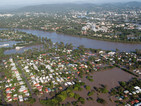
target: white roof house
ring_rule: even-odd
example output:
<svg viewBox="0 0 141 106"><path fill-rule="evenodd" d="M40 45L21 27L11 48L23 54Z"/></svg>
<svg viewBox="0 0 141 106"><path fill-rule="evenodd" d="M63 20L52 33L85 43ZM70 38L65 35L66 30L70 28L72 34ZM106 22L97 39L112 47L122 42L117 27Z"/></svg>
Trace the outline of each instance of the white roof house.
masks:
<svg viewBox="0 0 141 106"><path fill-rule="evenodd" d="M19 101L22 102L23 102L23 96L21 95L17 96L19 97Z"/></svg>
<svg viewBox="0 0 141 106"><path fill-rule="evenodd" d="M136 90L139 89L141 88L137 86L134 87Z"/></svg>

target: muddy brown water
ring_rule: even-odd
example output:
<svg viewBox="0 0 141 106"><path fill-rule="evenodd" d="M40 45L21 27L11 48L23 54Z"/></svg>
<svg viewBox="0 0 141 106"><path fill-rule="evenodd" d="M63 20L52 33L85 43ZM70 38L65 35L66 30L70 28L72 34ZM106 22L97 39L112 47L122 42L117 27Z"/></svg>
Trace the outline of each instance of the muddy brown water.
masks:
<svg viewBox="0 0 141 106"><path fill-rule="evenodd" d="M101 87L101 84L106 85L108 90L117 86L119 86L119 82L122 81L128 81L132 78L134 77L134 76L126 72L125 72L118 68L114 68L112 69L103 71L95 72L92 74L89 75L93 76L94 81L92 82L88 81L86 78L86 76L81 79L84 83L85 81L85 84L91 86L91 89L94 90L93 88L94 86L97 87ZM86 100L84 105L80 104L82 106L102 106L104 105L102 104L97 103L96 100L98 97L103 98L107 102L104 106L114 106L117 105L109 100L110 95L108 94L104 94L100 93L98 94L95 92L93 96L90 97L93 97L94 101L88 101ZM81 92L75 92L77 93L84 98L87 98L88 97L87 94L89 91L87 91L83 86L83 91ZM114 98L113 99L114 101Z"/></svg>
<svg viewBox="0 0 141 106"><path fill-rule="evenodd" d="M94 82L92 83L87 81L87 85L88 83L91 84L89 85L100 86L100 84L108 85L107 86L107 88L110 89L114 87L118 86L120 81L128 81L132 78L134 77L134 76L118 68L114 68L112 69L103 71L97 72L92 75L94 80Z"/></svg>
<svg viewBox="0 0 141 106"><path fill-rule="evenodd" d="M84 84L91 86L92 91L94 86L97 87L101 87L101 84L106 85L108 90L110 90L110 89L115 87L119 85L119 81L128 81L132 78L134 77L134 76L126 72L125 72L118 68L114 68L112 69L103 71L95 72L89 75L93 76L94 81L92 82L91 82L86 79L86 75L82 78L78 78L80 79L84 82L86 83ZM79 106L102 106L103 105L96 102L96 100L98 97L103 98L107 102L104 106L115 106L116 104L110 101L109 99L110 95L108 94L101 94L103 93L98 94L96 91L93 96L90 96L94 99L93 101L89 101L85 100L85 104L79 104ZM75 90L75 93L77 93L82 97L86 99L88 97L87 95L89 91L88 91L83 87L82 86L83 90L82 91L78 91L76 92ZM19 103L20 106L42 106L39 102L39 100L38 100L32 105L23 103ZM67 100L62 103L65 103L75 101L75 99L69 98L67 99L65 99ZM18 106L17 103L12 103L13 106ZM47 94L42 97L43 98L45 98L45 96L50 96Z"/></svg>
<svg viewBox="0 0 141 106"><path fill-rule="evenodd" d="M65 44L68 43L72 43L74 47L75 46L76 47L80 45L84 45L87 48L99 49L108 50L116 50L116 48L120 50L121 51L125 51L129 52L131 51L135 51L135 49L141 49L141 44L137 44L125 43L112 42L97 40L86 38L84 38L73 36L63 34L59 34L55 32L48 32L36 30L20 29L15 29L17 30L31 34L42 37L46 37L50 39L55 43L56 42L64 42ZM6 30L6 28L0 28L0 30Z"/></svg>

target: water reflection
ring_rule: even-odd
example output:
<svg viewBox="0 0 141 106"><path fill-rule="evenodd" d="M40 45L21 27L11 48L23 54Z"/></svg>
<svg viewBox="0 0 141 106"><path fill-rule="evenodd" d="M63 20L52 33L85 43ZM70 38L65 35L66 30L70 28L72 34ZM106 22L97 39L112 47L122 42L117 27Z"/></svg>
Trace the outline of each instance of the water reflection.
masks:
<svg viewBox="0 0 141 106"><path fill-rule="evenodd" d="M22 53L30 49L34 49L32 48L36 49L34 48L40 49L44 46L41 45L36 45L32 46L24 47L19 50L14 49L8 50L5 51L4 54L9 55L9 54Z"/></svg>
<svg viewBox="0 0 141 106"><path fill-rule="evenodd" d="M19 43L19 41L0 41L0 48L5 47L11 47L17 43ZM6 44L5 46L3 45Z"/></svg>
<svg viewBox="0 0 141 106"><path fill-rule="evenodd" d="M67 43L71 43L76 47L80 45L84 45L87 48L99 49L108 50L114 50L119 49L121 51L127 51L125 52L135 51L135 49L141 49L141 44L132 44L122 43L112 42L104 41L96 40L85 38L76 37L67 35L59 34L55 33L57 32L51 32L53 33L42 31L36 30L32 30L18 29L14 29L17 30L22 31L30 34L37 35L37 36L50 38L54 43L59 42L64 42L65 44ZM2 28L1 29L2 31Z"/></svg>
<svg viewBox="0 0 141 106"><path fill-rule="evenodd" d="M59 34L58 34L54 32L53 33L47 32L36 30L29 30L19 29L17 30L32 34L39 36L44 37L50 38L54 43L57 42L64 42L65 44L67 43L71 43L75 46L83 45L87 48L101 49L106 50L116 50L116 48L120 50L121 51L128 51L126 52L134 51L136 49L141 49L141 44L132 44L122 43L112 42L104 41L96 40L85 38L76 37L67 35Z"/></svg>

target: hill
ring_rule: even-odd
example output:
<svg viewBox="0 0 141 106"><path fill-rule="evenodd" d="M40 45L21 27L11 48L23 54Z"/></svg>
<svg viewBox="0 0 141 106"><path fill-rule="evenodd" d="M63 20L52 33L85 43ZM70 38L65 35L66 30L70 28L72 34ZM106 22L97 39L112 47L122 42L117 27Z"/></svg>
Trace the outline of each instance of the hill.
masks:
<svg viewBox="0 0 141 106"><path fill-rule="evenodd" d="M106 10L112 10L114 11L116 9L120 9L124 8L122 9L129 8L129 9L132 8L130 9L137 8L141 8L141 2L129 2L125 3L111 3L101 4L101 5L89 3L81 4L45 4L41 5L27 6L19 9L15 9L15 10L11 12L47 12L52 13L63 12L72 10L91 11L100 11L105 9Z"/></svg>

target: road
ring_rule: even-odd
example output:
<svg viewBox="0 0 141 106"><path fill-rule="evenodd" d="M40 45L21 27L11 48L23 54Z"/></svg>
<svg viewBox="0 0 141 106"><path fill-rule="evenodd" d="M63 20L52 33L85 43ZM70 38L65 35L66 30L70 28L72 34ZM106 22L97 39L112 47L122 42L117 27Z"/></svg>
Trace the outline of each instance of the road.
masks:
<svg viewBox="0 0 141 106"><path fill-rule="evenodd" d="M37 98L37 97L34 93L31 86L28 81L26 75L25 75L21 66L16 59L15 61L17 65L21 70L21 74L22 76L25 80L25 82L32 96L32 98Z"/></svg>

